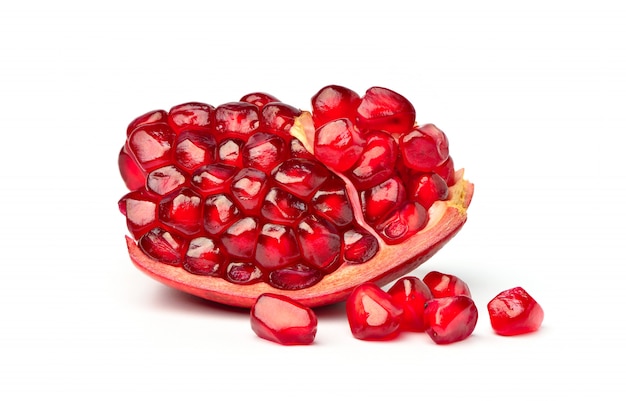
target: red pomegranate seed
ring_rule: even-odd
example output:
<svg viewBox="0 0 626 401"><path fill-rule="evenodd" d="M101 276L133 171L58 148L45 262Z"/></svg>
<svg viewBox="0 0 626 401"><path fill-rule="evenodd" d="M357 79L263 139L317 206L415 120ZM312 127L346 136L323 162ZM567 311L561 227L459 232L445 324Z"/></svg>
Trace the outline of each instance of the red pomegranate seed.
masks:
<svg viewBox="0 0 626 401"><path fill-rule="evenodd" d="M259 296L250 311L251 321L251 326L254 332L261 338L284 345L305 345L313 343L317 332L317 318L312 309L304 306L288 297L282 295L265 293Z"/></svg>
<svg viewBox="0 0 626 401"><path fill-rule="evenodd" d="M256 247L255 260L260 267L266 270L272 270L286 266L297 262L300 257L298 246L294 232L291 228L283 225L273 224L267 224L263 225L258 238L258 242Z"/></svg>
<svg viewBox="0 0 626 401"><path fill-rule="evenodd" d="M410 179L408 188L409 198L410 199L419 203L427 209L430 208L435 201L446 200L448 196L448 187L444 179L436 173L422 173L414 176Z"/></svg>
<svg viewBox="0 0 626 401"><path fill-rule="evenodd" d="M352 229L344 232L344 260L350 263L358 263L358 264L366 262L373 258L378 253L379 247L378 241L372 234L359 230Z"/></svg>
<svg viewBox="0 0 626 401"><path fill-rule="evenodd" d="M153 110L142 115L136 118L128 125L127 130L127 137L137 128L142 126L149 125L156 123L167 123L168 119L167 111L161 110Z"/></svg>
<svg viewBox="0 0 626 401"><path fill-rule="evenodd" d="M278 188L273 188L269 190L263 202L261 210L261 215L269 221L271 221L283 224L293 224L302 217L308 210L306 203L305 203L297 197Z"/></svg>
<svg viewBox="0 0 626 401"><path fill-rule="evenodd" d="M220 234L232 223L240 217L240 211L232 200L227 196L223 194L216 194L207 197L205 201L204 212L204 228L209 234L216 235Z"/></svg>
<svg viewBox="0 0 626 401"><path fill-rule="evenodd" d="M178 266L181 265L184 242L182 238L157 227L146 233L139 239L138 244L143 251L154 258L174 266Z"/></svg>
<svg viewBox="0 0 626 401"><path fill-rule="evenodd" d="M267 189L267 175L262 171L252 168L244 168L236 174L231 183L231 191L233 198L238 204L241 210L245 212L249 212L256 215L261 206L263 200Z"/></svg>
<svg viewBox="0 0 626 401"><path fill-rule="evenodd" d="M449 156L443 163L433 169L433 173L436 173L444 179L448 186L451 186L455 184L455 169L453 159Z"/></svg>
<svg viewBox="0 0 626 401"><path fill-rule="evenodd" d="M279 289L294 291L310 287L320 281L324 276L321 271L302 264L298 264L271 271L268 276L269 282L272 287Z"/></svg>
<svg viewBox="0 0 626 401"><path fill-rule="evenodd" d="M218 135L231 134L239 135L243 138L248 136L256 131L259 126L260 115L258 107L250 103L240 102L233 102L219 105L215 110L214 116L215 122L215 130Z"/></svg>
<svg viewBox="0 0 626 401"><path fill-rule="evenodd" d="M405 202L394 209L385 217L376 224L375 229L388 244L397 244L412 236L425 227L427 220L427 210L417 202Z"/></svg>
<svg viewBox="0 0 626 401"><path fill-rule="evenodd" d="M157 206L158 198L150 194L145 190L138 190L130 193L124 196L118 203L119 209L126 217L128 229L132 233L133 238L137 239L155 227L157 223Z"/></svg>
<svg viewBox="0 0 626 401"><path fill-rule="evenodd" d="M365 142L360 132L355 128L350 120L346 118L331 121L317 129L315 135L314 148L314 152L317 158L328 167L342 173L352 167L361 156L364 148Z"/></svg>
<svg viewBox="0 0 626 401"><path fill-rule="evenodd" d="M199 168L205 165L209 165L216 160L216 142L214 137L209 133L186 130L179 134L176 141L175 154L175 158L178 165L190 173Z"/></svg>
<svg viewBox="0 0 626 401"><path fill-rule="evenodd" d="M128 147L134 158L143 169L147 171L168 164L171 160L172 150L174 146L175 135L172 129L166 123L154 123L156 124L144 125L139 127L133 131L128 139Z"/></svg>
<svg viewBox="0 0 626 401"><path fill-rule="evenodd" d="M192 185L205 195L225 193L230 186L230 183L237 171L235 166L217 163L201 167L195 171L193 176L191 178Z"/></svg>
<svg viewBox="0 0 626 401"><path fill-rule="evenodd" d="M144 187L145 183L145 174L130 155L126 152L124 146L120 151L118 158L118 166L123 180L126 186L129 190L134 191Z"/></svg>
<svg viewBox="0 0 626 401"><path fill-rule="evenodd" d="M415 120L415 111L411 103L403 96L391 90L379 87L374 87L367 90L360 103L357 109L357 123L358 127L364 130L380 130L392 133L403 133L408 131L413 127Z"/></svg>
<svg viewBox="0 0 626 401"><path fill-rule="evenodd" d="M395 305L390 295L374 284L369 282L357 286L351 293L346 302L346 306L347 316L351 331L355 338L363 340L387 340L397 336L399 332L402 313L402 309Z"/></svg>
<svg viewBox="0 0 626 401"><path fill-rule="evenodd" d="M336 85L330 85L323 88L312 97L312 105L313 119L316 126L320 127L330 121L341 118L347 118L355 122L356 114L356 110L359 105L361 100L359 95L352 90L342 86Z"/></svg>
<svg viewBox="0 0 626 401"><path fill-rule="evenodd" d="M224 253L217 244L215 240L204 237L195 237L190 243L183 261L183 268L191 273L201 275L218 276L222 275L227 261Z"/></svg>
<svg viewBox="0 0 626 401"><path fill-rule="evenodd" d="M308 264L316 268L327 272L333 270L340 258L342 245L340 235L336 228L326 220L313 215L309 215L302 219L297 226L297 237L299 242L303 260Z"/></svg>
<svg viewBox="0 0 626 401"><path fill-rule="evenodd" d="M425 303L433 298L429 289L419 278L412 276L407 276L398 280L389 288L388 293L390 294L395 305L399 306L403 311L400 325L402 330L418 332L425 332L424 313Z"/></svg>
<svg viewBox="0 0 626 401"><path fill-rule="evenodd" d="M365 146L361 156L352 169L347 174L354 183L355 187L360 190L370 188L392 177L395 173L395 168L397 161L398 150L396 141L389 135L383 132L373 132L368 134Z"/></svg>
<svg viewBox="0 0 626 401"><path fill-rule="evenodd" d="M187 181L186 176L176 166L170 165L155 170L149 173L147 179L147 187L159 195L165 195L183 187Z"/></svg>
<svg viewBox="0 0 626 401"><path fill-rule="evenodd" d="M455 275L442 273L437 271L431 271L424 276L423 281L429 288L435 298L450 297L450 296L463 295L471 297L471 293L467 283Z"/></svg>
<svg viewBox="0 0 626 401"><path fill-rule="evenodd" d="M515 287L508 290L503 291L494 297L488 304L488 310L492 327L497 334L505 336L513 336L537 331L540 327L544 318L544 312L542 308L533 297L528 294L522 287Z"/></svg>
<svg viewBox="0 0 626 401"><path fill-rule="evenodd" d="M322 184L331 174L321 163L307 159L288 159L279 165L273 173L273 177L282 189L294 195L303 199L308 199Z"/></svg>
<svg viewBox="0 0 626 401"><path fill-rule="evenodd" d="M221 239L225 250L233 257L245 259L252 259L255 254L255 250L259 232L259 224L256 219L249 217L245 217L232 224L222 235Z"/></svg>
<svg viewBox="0 0 626 401"><path fill-rule="evenodd" d="M374 223L387 215L392 209L406 200L406 192L403 184L398 177L392 177L382 183L362 192L361 193L361 202L363 209L364 216L369 223Z"/></svg>
<svg viewBox="0 0 626 401"><path fill-rule="evenodd" d="M267 104L271 102L279 102L279 100L275 97L270 94L261 92L254 92L244 96L239 100L242 102L251 103L255 105L260 109Z"/></svg>
<svg viewBox="0 0 626 401"><path fill-rule="evenodd" d="M171 108L168 114L168 121L170 126L178 133L186 129L201 130L208 130L211 125L212 116L214 112L214 107L207 104L196 102L189 102Z"/></svg>
<svg viewBox="0 0 626 401"><path fill-rule="evenodd" d="M263 132L258 132L250 137L247 141L242 150L242 159L244 167L251 167L269 173L286 158L288 150L284 140L276 135Z"/></svg>
<svg viewBox="0 0 626 401"><path fill-rule="evenodd" d="M462 295L439 298L434 298L426 302L424 312L425 331L436 344L448 344L464 340L471 335L476 326L478 317L478 311L474 302L469 296Z"/></svg>
<svg viewBox="0 0 626 401"><path fill-rule="evenodd" d="M242 139L230 138L221 142L218 146L218 158L222 163L235 166L239 168L243 167L242 152L242 148L245 143Z"/></svg>
<svg viewBox="0 0 626 401"><path fill-rule="evenodd" d="M279 102L272 102L264 105L261 111L262 120L261 121L260 129L280 135L285 138L290 139L291 137L289 132L293 125L296 117L302 114L300 110L287 104Z"/></svg>
<svg viewBox="0 0 626 401"><path fill-rule="evenodd" d="M180 232L183 235L193 235L199 233L202 227L202 197L189 189L185 188L163 198L159 206L159 212L158 216L161 221L172 230Z"/></svg>
<svg viewBox="0 0 626 401"><path fill-rule="evenodd" d="M449 156L449 147L447 138L444 133L432 124L428 124L417 128L406 134L401 136L399 144L400 153L406 166L419 171L429 172L444 163Z"/></svg>
<svg viewBox="0 0 626 401"><path fill-rule="evenodd" d="M246 285L257 283L263 280L263 273L259 267L249 262L231 262L227 267L225 277L227 280L235 284Z"/></svg>
<svg viewBox="0 0 626 401"><path fill-rule="evenodd" d="M345 184L338 178L331 178L322 184L316 192L311 201L314 210L320 215L339 227L343 227L352 223L354 216L345 188Z"/></svg>

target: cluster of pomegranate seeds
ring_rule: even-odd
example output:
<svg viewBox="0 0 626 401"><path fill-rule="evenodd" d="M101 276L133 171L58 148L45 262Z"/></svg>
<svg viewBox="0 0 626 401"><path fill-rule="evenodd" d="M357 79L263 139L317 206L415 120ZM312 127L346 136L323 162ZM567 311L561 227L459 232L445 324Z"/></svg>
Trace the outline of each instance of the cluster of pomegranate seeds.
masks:
<svg viewBox="0 0 626 401"><path fill-rule="evenodd" d="M313 343L317 330L317 317L311 309L285 296L274 294L266 293L260 295L251 309L250 313L251 321L251 326L254 332L261 338L284 345L305 345Z"/></svg>
<svg viewBox="0 0 626 401"><path fill-rule="evenodd" d="M447 199L449 186L455 184L455 173L445 134L433 125L416 126L414 108L406 98L388 89L371 87L362 97L348 88L332 85L320 90L312 99L313 138L293 134L304 113L266 93L251 93L236 101L217 106L196 102L177 105L168 111L155 110L138 117L128 125L126 141L118 158L121 175L130 191L119 202L120 211L125 215L130 233L144 253L155 260L197 275L219 277L232 283L245 285L264 282L280 290L299 290L313 286L342 265L364 263L375 257L383 244L398 244L422 230L428 222L428 210L434 202Z"/></svg>

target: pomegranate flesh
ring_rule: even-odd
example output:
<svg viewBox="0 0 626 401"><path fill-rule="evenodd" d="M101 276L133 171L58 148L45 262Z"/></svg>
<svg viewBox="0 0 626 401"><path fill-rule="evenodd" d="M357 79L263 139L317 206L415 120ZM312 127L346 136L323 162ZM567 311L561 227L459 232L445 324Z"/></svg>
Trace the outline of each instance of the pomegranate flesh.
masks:
<svg viewBox="0 0 626 401"><path fill-rule="evenodd" d="M313 343L317 330L317 318L313 310L297 302L286 296L267 293L269 294L261 294L252 307L250 311L251 323L252 330L261 338L284 345L305 345Z"/></svg>
<svg viewBox="0 0 626 401"><path fill-rule="evenodd" d="M127 247L132 261L140 270L168 286L223 304L250 308L262 293L282 294L310 308L346 300L354 288L367 281L382 286L410 272L433 255L463 227L474 186L463 178L463 169L455 171L446 134L432 124L417 125L413 105L400 94L381 87L370 88L362 97L352 90L331 84L312 97L312 112L301 111L266 93L251 93L236 101L214 106L196 101L175 106L168 112L158 109L139 116L128 125L126 140L117 158L121 176L130 191L117 204L128 225Z"/></svg>
<svg viewBox="0 0 626 401"><path fill-rule="evenodd" d="M505 336L513 336L533 332L538 330L543 322L544 312L542 308L533 297L528 294L522 287L516 287L503 291L494 297L488 304L488 310L491 324L493 329L497 334Z"/></svg>

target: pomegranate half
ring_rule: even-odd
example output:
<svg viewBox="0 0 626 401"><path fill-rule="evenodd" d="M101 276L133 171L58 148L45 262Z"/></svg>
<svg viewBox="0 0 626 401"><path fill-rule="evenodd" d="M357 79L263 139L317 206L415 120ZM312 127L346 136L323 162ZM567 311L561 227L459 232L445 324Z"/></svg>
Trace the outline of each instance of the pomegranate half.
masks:
<svg viewBox="0 0 626 401"><path fill-rule="evenodd" d="M119 209L125 216L130 233L126 238L130 259L142 272L171 287L222 304L250 308L263 293L282 294L311 308L345 300L356 286L368 282L383 286L415 269L442 248L464 225L475 186L464 178L462 169L455 171L446 135L432 124L417 125L412 104L401 95L386 88L372 87L363 96L338 85L328 85L312 97L312 112L301 111L265 93L251 93L237 101L216 106L195 102L174 106L169 112L158 110L147 113L131 122L118 160L121 175L130 191L119 200Z"/></svg>

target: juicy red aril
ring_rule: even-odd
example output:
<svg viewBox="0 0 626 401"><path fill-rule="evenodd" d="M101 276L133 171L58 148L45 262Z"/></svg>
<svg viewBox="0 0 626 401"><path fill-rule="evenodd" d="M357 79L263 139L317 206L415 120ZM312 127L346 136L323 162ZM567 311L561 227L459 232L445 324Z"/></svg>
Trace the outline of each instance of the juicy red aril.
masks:
<svg viewBox="0 0 626 401"><path fill-rule="evenodd" d="M360 128L371 130L384 130L391 133L403 133L408 131L413 127L415 120L415 111L411 103L403 96L389 89L378 87L374 87L367 90L360 103L357 109L357 123Z"/></svg>
<svg viewBox="0 0 626 401"><path fill-rule="evenodd" d="M360 96L352 90L338 85L330 85L323 88L312 97L312 107L314 123L318 128L330 121L342 118L347 118L353 121L356 119L356 110L361 101Z"/></svg>
<svg viewBox="0 0 626 401"><path fill-rule="evenodd" d="M252 330L261 338L284 345L305 345L313 343L317 332L317 318L312 309L308 308L293 300L285 296L274 294L261 294L252 307L250 313Z"/></svg>
<svg viewBox="0 0 626 401"><path fill-rule="evenodd" d="M339 172L343 172L349 169L359 158L362 154L365 142L360 133L348 118L342 118L330 122L318 128L315 135L314 152L317 158L327 166Z"/></svg>
<svg viewBox="0 0 626 401"><path fill-rule="evenodd" d="M426 302L424 312L425 331L436 344L448 344L464 340L471 335L476 326L478 317L478 311L474 302L470 297L463 295L454 296L439 298L434 298Z"/></svg>
<svg viewBox="0 0 626 401"><path fill-rule="evenodd" d="M169 112L155 110L138 117L128 125L126 142L119 155L118 164L125 183L131 191L119 201L120 211L125 215L129 231L145 254L158 261L180 267L193 274L219 277L236 284L266 283L277 289L296 290L313 286L341 266L365 263L375 258L385 245L402 243L425 227L428 219L427 208L436 200L445 199L448 186L455 183L454 165L447 153L447 138L433 126L416 127L414 109L405 98L393 91L378 87L371 88L361 97L352 90L331 84L312 97L312 114L304 113L266 93L256 92L244 96L238 101L214 106L193 101L172 107ZM436 155L423 155L432 169L425 171L404 162L414 147L423 153L434 143ZM426 147L414 138L417 132L428 141Z"/></svg>
<svg viewBox="0 0 626 401"><path fill-rule="evenodd" d="M499 335L510 336L524 334L538 330L543 322L544 312L542 308L533 297L528 294L522 287L515 287L508 290L503 291L494 297L488 304L488 309L491 325L494 331Z"/></svg>
<svg viewBox="0 0 626 401"><path fill-rule="evenodd" d="M395 305L399 306L403 311L401 319L401 330L421 332L425 331L424 314L425 303L433 298L429 289L419 278L412 276L407 276L398 280L389 288L388 293L390 294Z"/></svg>
<svg viewBox="0 0 626 401"><path fill-rule="evenodd" d="M373 283L364 283L354 289L346 301L346 308L347 316L350 328L354 337L363 340L386 340L395 337L399 332L402 313L402 309L395 305L391 296Z"/></svg>
<svg viewBox="0 0 626 401"><path fill-rule="evenodd" d="M455 275L443 273L436 271L431 271L424 276L423 281L428 287L435 298L449 297L452 296L463 295L471 297L471 293L467 283Z"/></svg>
<svg viewBox="0 0 626 401"><path fill-rule="evenodd" d="M446 161L449 155L448 140L444 133L432 124L428 124L417 128L401 137L399 146L402 157L406 166L419 171L431 171Z"/></svg>

